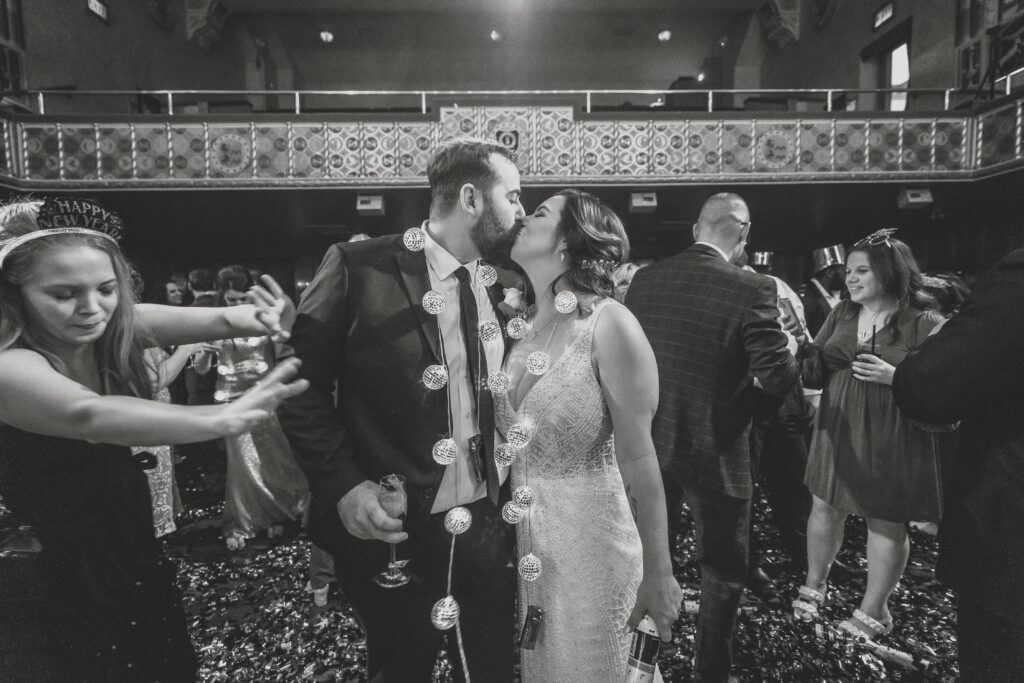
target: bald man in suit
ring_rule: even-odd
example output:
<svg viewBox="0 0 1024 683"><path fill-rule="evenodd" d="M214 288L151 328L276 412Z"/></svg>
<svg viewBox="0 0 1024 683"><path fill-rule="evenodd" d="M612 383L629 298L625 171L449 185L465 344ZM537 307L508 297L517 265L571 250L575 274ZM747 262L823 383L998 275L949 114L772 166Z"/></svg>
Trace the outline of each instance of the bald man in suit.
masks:
<svg viewBox="0 0 1024 683"><path fill-rule="evenodd" d="M749 437L754 406L767 395L781 400L797 380L798 370L780 326L775 283L768 277L733 266L732 257L744 248L751 224L748 207L740 196L723 192L706 200L694 229L695 243L681 253L638 271L627 294L626 304L638 318L653 347L659 367L660 399L652 430L666 490L671 547L678 531L681 500L686 499L695 523L697 552L702 574L700 611L697 621L695 679L699 681L728 681L738 604L746 581L752 485Z"/></svg>

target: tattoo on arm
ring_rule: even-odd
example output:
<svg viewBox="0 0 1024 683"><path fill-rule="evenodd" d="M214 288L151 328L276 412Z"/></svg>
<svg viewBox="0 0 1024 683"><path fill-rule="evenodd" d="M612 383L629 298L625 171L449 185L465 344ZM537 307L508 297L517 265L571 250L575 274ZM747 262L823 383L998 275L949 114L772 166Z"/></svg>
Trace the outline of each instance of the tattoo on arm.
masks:
<svg viewBox="0 0 1024 683"><path fill-rule="evenodd" d="M636 521L637 517L637 502L636 497L632 494L631 489L631 485L626 485L625 489L627 500L629 504L634 521Z"/></svg>

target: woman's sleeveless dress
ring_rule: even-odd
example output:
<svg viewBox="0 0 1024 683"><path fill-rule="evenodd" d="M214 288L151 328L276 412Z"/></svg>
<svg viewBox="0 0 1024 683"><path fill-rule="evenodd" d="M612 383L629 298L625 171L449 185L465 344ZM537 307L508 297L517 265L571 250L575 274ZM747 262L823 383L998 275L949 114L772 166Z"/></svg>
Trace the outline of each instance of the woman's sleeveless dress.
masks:
<svg viewBox="0 0 1024 683"><path fill-rule="evenodd" d="M592 361L594 329L604 301L597 304L578 337L527 393L517 411L507 395L495 397L496 424L503 434L516 422L530 424L533 434L511 467L511 487L527 485L534 490L534 500L516 530L519 558L531 552L542 561L542 572L534 582L519 579L520 625L530 604L543 609L543 623L534 649L521 651L522 677L525 682L548 681L563 683L622 682L631 636L624 628L634 606L642 574L642 546L615 458L611 419Z"/></svg>
<svg viewBox="0 0 1024 683"><path fill-rule="evenodd" d="M49 644L46 651L54 654L59 671L40 679L59 681L195 681L196 660L189 637L176 582L176 566L163 555L153 532L153 518L148 483L142 467L148 464L130 454L129 448L35 434L4 425L0 429L0 495L18 518L32 525L43 546L40 561L47 597L41 606L47 617ZM37 605L28 602L25 609L35 609Z"/></svg>

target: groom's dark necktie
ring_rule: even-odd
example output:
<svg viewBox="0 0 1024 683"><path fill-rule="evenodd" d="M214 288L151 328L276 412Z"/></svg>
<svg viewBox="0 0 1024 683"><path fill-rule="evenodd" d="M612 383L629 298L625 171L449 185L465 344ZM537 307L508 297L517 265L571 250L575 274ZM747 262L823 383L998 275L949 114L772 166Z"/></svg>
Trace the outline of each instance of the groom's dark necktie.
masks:
<svg viewBox="0 0 1024 683"><path fill-rule="evenodd" d="M497 505L499 485L497 469L493 459L494 447L494 421L493 398L489 389L485 386L488 375L487 361L479 340L479 324L477 304L469 274L465 267L461 266L453 272L459 283L460 318L467 352L467 363L472 390L473 399L476 405L478 425L483 442L482 463L486 476L488 497Z"/></svg>

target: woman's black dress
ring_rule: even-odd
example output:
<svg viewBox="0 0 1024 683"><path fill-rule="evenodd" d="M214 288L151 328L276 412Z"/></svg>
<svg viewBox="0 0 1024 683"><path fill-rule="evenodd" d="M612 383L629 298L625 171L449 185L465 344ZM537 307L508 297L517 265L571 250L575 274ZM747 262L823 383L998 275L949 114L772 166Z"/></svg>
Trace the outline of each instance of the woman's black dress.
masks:
<svg viewBox="0 0 1024 683"><path fill-rule="evenodd" d="M176 568L163 554L153 532L150 495L141 460L124 447L33 434L6 425L0 428L0 495L16 517L32 525L44 547L40 557L47 595L45 605L49 647L59 666L54 681L195 681L196 657L189 638L179 592L175 584Z"/></svg>

